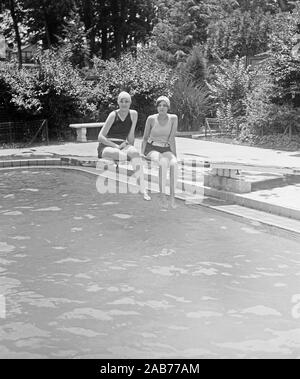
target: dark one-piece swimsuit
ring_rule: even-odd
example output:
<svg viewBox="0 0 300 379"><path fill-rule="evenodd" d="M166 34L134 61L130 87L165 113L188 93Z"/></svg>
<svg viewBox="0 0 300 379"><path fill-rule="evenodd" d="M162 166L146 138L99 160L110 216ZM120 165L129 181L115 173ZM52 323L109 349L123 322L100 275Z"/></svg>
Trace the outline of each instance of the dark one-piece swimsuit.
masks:
<svg viewBox="0 0 300 379"><path fill-rule="evenodd" d="M122 141L116 141L115 143L119 145L121 145L127 139L129 134L132 127L132 121L131 117L130 112L128 114L125 120L121 120L117 111L115 111L115 120L108 133L107 138L112 139L118 139ZM108 146L100 142L98 146L98 158L101 160L104 149L108 147Z"/></svg>

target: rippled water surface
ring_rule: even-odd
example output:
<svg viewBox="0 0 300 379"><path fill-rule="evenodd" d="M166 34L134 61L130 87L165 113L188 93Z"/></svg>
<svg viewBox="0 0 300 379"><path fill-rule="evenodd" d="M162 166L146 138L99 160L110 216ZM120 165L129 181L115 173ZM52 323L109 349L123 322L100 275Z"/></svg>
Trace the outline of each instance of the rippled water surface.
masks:
<svg viewBox="0 0 300 379"><path fill-rule="evenodd" d="M145 202L137 195L101 195L97 193L94 179L77 173L61 171L24 171L0 172L0 358L223 358L300 357L300 244L295 240L289 240L266 233L256 227L237 222L222 214L199 207L190 208L180 203L178 210L162 210L155 196L152 202Z"/></svg>

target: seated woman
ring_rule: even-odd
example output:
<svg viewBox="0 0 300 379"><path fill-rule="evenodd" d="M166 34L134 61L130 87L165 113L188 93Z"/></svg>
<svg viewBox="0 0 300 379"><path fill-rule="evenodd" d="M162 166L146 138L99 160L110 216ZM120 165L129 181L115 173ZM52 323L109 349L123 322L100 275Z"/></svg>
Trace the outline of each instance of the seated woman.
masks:
<svg viewBox="0 0 300 379"><path fill-rule="evenodd" d="M142 154L148 158L159 163L160 169L160 191L163 197L164 204L166 201L166 191L165 191L167 176L167 171L169 165L170 169L171 206L175 207L175 191L177 184L177 155L175 138L178 126L178 119L177 115L167 113L169 112L170 106L170 100L166 97L162 95L156 102L158 112L159 113L148 117L146 124L142 146Z"/></svg>
<svg viewBox="0 0 300 379"><path fill-rule="evenodd" d="M137 167L141 170L140 181L140 188L145 200L150 200L145 187L142 161L139 153L134 146L136 124L137 124L138 115L136 111L130 109L131 103L132 103L131 96L126 92L121 92L118 98L119 109L110 113L99 135L98 158L101 159L101 158L114 161L126 161L131 160L135 171Z"/></svg>

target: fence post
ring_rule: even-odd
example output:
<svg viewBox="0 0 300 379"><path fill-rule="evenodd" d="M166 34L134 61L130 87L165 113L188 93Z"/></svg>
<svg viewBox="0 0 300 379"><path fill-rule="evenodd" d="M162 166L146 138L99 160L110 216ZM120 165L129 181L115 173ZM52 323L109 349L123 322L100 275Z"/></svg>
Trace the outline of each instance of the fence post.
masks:
<svg viewBox="0 0 300 379"><path fill-rule="evenodd" d="M9 126L9 135L10 143L12 144L13 143L12 138L13 140L12 135L12 124L10 120L8 124Z"/></svg>
<svg viewBox="0 0 300 379"><path fill-rule="evenodd" d="M48 121L46 118L45 123L46 137L47 145L49 145L49 134L48 125Z"/></svg>

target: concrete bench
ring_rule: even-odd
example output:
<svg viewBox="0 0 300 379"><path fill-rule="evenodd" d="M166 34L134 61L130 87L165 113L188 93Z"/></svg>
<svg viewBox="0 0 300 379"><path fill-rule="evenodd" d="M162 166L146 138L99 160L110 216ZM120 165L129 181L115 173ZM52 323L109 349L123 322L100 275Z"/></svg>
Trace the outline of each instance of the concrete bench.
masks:
<svg viewBox="0 0 300 379"><path fill-rule="evenodd" d="M99 123L88 123L74 124L70 124L69 127L76 130L77 134L77 142L81 142L82 143L87 142L87 129L94 128L98 128L98 129L103 127L105 123L103 122Z"/></svg>

